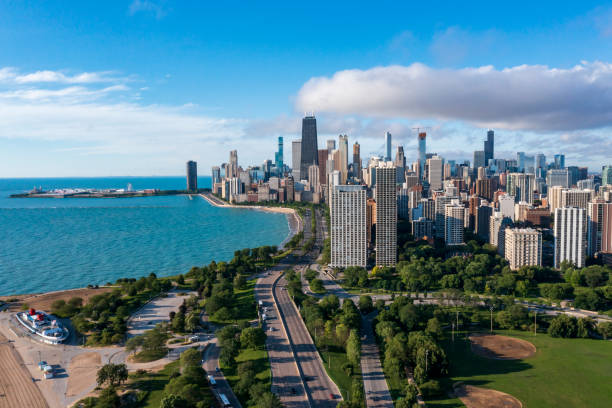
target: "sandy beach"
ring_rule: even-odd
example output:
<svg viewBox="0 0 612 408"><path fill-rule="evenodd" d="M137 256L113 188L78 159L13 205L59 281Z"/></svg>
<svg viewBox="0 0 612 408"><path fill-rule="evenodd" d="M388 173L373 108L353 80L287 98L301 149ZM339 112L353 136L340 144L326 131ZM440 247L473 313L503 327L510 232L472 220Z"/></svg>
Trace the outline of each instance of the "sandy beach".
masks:
<svg viewBox="0 0 612 408"><path fill-rule="evenodd" d="M284 207L275 207L255 205L235 205L226 203L209 193L204 193L199 195L213 206L226 208L249 209L273 213L281 213L286 215L290 230L288 235L279 246L282 248L292 237L303 229L302 221L296 210Z"/></svg>

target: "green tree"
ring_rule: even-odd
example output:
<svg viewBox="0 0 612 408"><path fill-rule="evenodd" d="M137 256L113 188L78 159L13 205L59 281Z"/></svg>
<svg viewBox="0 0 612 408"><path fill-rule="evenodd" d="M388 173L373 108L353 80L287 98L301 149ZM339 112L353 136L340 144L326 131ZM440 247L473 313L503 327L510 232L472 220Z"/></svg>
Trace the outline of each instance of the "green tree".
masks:
<svg viewBox="0 0 612 408"><path fill-rule="evenodd" d="M265 332L261 328L257 327L249 327L242 330L240 337L240 342L243 347L253 349L257 349L261 348L265 344L266 336Z"/></svg>
<svg viewBox="0 0 612 408"><path fill-rule="evenodd" d="M373 309L373 302L371 296L367 295L361 295L358 302L359 309L363 314L367 314L371 312Z"/></svg>
<svg viewBox="0 0 612 408"><path fill-rule="evenodd" d="M605 340L612 338L612 323L608 322L599 322L597 326L597 330L598 332L603 338Z"/></svg>
<svg viewBox="0 0 612 408"><path fill-rule="evenodd" d="M443 333L442 328L442 326L439 320L435 317L430 319L429 319L427 323L426 332L430 334L433 338L439 339L441 338Z"/></svg>
<svg viewBox="0 0 612 408"><path fill-rule="evenodd" d="M189 402L181 396L174 395L173 393L162 398L160 405L160 408L189 408Z"/></svg>
<svg viewBox="0 0 612 408"><path fill-rule="evenodd" d="M119 408L121 404L120 399L116 392L115 388L113 386L109 386L101 391L100 395L96 401L95 408Z"/></svg>
<svg viewBox="0 0 612 408"><path fill-rule="evenodd" d="M259 399L256 405L256 408L282 408L283 406L280 401L278 397L274 394L270 392L265 392L267 393L262 394Z"/></svg>
<svg viewBox="0 0 612 408"><path fill-rule="evenodd" d="M358 367L360 362L361 354L361 344L359 336L357 330L351 330L346 346L346 350L347 358L354 367Z"/></svg>
<svg viewBox="0 0 612 408"><path fill-rule="evenodd" d="M112 387L119 385L127 380L128 376L128 372L126 364L115 364L109 363L100 368L97 373L97 383L99 387L107 383Z"/></svg>

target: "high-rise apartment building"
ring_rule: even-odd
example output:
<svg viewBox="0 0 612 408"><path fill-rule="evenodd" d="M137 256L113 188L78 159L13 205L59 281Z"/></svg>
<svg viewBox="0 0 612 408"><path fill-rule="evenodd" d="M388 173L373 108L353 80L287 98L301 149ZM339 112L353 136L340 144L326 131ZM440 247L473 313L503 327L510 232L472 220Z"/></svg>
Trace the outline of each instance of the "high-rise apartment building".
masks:
<svg viewBox="0 0 612 408"><path fill-rule="evenodd" d="M602 226L601 243L601 252L607 254L612 254L612 204L607 203L609 204L604 207L602 213L602 218L601 222Z"/></svg>
<svg viewBox="0 0 612 408"><path fill-rule="evenodd" d="M425 217L421 217L411 222L412 230L412 234L415 240L422 239L426 237L432 237L433 231L433 225L432 221L425 218Z"/></svg>
<svg viewBox="0 0 612 408"><path fill-rule="evenodd" d="M498 207L503 217L509 218L514 222L514 209L515 201L514 197L508 194L504 194L498 197Z"/></svg>
<svg viewBox="0 0 612 408"><path fill-rule="evenodd" d="M366 230L368 248L373 245L373 234L376 223L376 202L373 198L368 198L366 204L366 224L367 232Z"/></svg>
<svg viewBox="0 0 612 408"><path fill-rule="evenodd" d="M318 152L318 160L320 183L322 186L327 184L327 162L329 154L327 150L328 149L319 149Z"/></svg>
<svg viewBox="0 0 612 408"><path fill-rule="evenodd" d="M548 170L546 177L546 183L548 187L555 186L560 186L565 188L569 188L571 184L570 185L570 180L569 173L567 168L563 169L552 169Z"/></svg>
<svg viewBox="0 0 612 408"><path fill-rule="evenodd" d="M443 159L437 155L427 160L428 172L428 181L430 186L430 190L441 190L442 188L443 163Z"/></svg>
<svg viewBox="0 0 612 408"><path fill-rule="evenodd" d="M319 166L317 165L311 165L308 169L308 181L310 190L314 193L321 193L321 188L319 170Z"/></svg>
<svg viewBox="0 0 612 408"><path fill-rule="evenodd" d="M526 202L529 204L533 203L535 184L535 178L534 174L514 173L510 173L508 176L506 190L508 194L515 197L515 202Z"/></svg>
<svg viewBox="0 0 612 408"><path fill-rule="evenodd" d="M330 215L331 223L331 267L345 267L354 266L365 267L367 260L366 201L366 192L364 187L359 185L339 185L334 187L332 194Z"/></svg>
<svg viewBox="0 0 612 408"><path fill-rule="evenodd" d="M334 139L328 139L326 142L326 147L329 153L331 154L332 151L336 149L336 143Z"/></svg>
<svg viewBox="0 0 612 408"><path fill-rule="evenodd" d="M444 237L446 245L459 245L464 243L464 226L465 208L456 201L445 205L445 222Z"/></svg>
<svg viewBox="0 0 612 408"><path fill-rule="evenodd" d="M555 154L554 157L554 162L553 167L556 169L561 169L565 168L565 155L563 154Z"/></svg>
<svg viewBox="0 0 612 408"><path fill-rule="evenodd" d="M386 152L385 161L390 161L392 160L391 156L392 146L392 136L390 132L386 132L385 135Z"/></svg>
<svg viewBox="0 0 612 408"><path fill-rule="evenodd" d="M558 269L563 261L568 261L579 268L583 268L585 260L587 245L587 212L585 208L571 207L565 207L555 209L554 226L554 266Z"/></svg>
<svg viewBox="0 0 612 408"><path fill-rule="evenodd" d="M556 208L562 207L561 198L562 192L566 190L566 188L559 186L549 186L547 194L548 203L551 214L554 214Z"/></svg>
<svg viewBox="0 0 612 408"><path fill-rule="evenodd" d="M403 146L397 146L395 158L394 163L396 167L397 171L397 183L400 184L405 181L405 175L406 161Z"/></svg>
<svg viewBox="0 0 612 408"><path fill-rule="evenodd" d="M348 135L339 135L338 145L338 149L340 154L339 169L341 173L341 183L346 184L348 177L348 160L349 156L348 145Z"/></svg>
<svg viewBox="0 0 612 408"><path fill-rule="evenodd" d="M534 158L534 162L536 177L538 178L542 178L545 176L547 167L546 164L546 156L542 153L537 153Z"/></svg>
<svg viewBox="0 0 612 408"><path fill-rule="evenodd" d="M561 207L578 207L586 209L589 203L595 196L595 191L591 190L566 189L561 191Z"/></svg>
<svg viewBox="0 0 612 408"><path fill-rule="evenodd" d="M434 205L435 213L434 217L435 227L435 238L444 238L445 232L445 216L446 212L445 208L447 204L449 204L454 200L458 200L458 197L444 195L440 194L435 197ZM427 217L424 211L423 216Z"/></svg>
<svg viewBox="0 0 612 408"><path fill-rule="evenodd" d="M418 157L419 168L418 170L420 179L424 179L425 175L426 153L426 132L418 132L418 153L417 157Z"/></svg>
<svg viewBox="0 0 612 408"><path fill-rule="evenodd" d="M380 162L376 168L376 185L375 189L376 207L376 266L395 266L397 257L397 205L396 182L396 169L391 161Z"/></svg>
<svg viewBox="0 0 612 408"><path fill-rule="evenodd" d="M540 232L534 229L528 228L519 229L517 228L505 228L505 247L504 256L509 261L510 269L515 270L525 266L541 266L542 262L542 237Z"/></svg>
<svg viewBox="0 0 612 408"><path fill-rule="evenodd" d="M302 135L301 144L300 167L300 177L306 177L308 173L308 167L311 165L318 165L318 151L316 118L313 116L305 116L302 121Z"/></svg>
<svg viewBox="0 0 612 408"><path fill-rule="evenodd" d="M512 222L511 218L503 216L502 211L494 211L490 217L489 226L489 243L497 248L498 253L503 256L505 251L505 229L510 226Z"/></svg>
<svg viewBox="0 0 612 408"><path fill-rule="evenodd" d="M612 220L606 220L604 216L604 210L609 214L612 210L612 203L607 203L601 198L595 198L594 200L588 203L587 214L588 219L587 246L587 255L592 256L597 253L602 251L602 243L603 233L606 221L608 222L612 222Z"/></svg>
<svg viewBox="0 0 612 408"><path fill-rule="evenodd" d="M186 164L186 172L187 186L187 190L191 192L195 192L198 190L197 181L197 163L194 161L188 161Z"/></svg>
<svg viewBox="0 0 612 408"><path fill-rule="evenodd" d="M294 180L300 181L302 179L301 176L300 165L301 167L301 139L297 140L292 140L292 173Z"/></svg>

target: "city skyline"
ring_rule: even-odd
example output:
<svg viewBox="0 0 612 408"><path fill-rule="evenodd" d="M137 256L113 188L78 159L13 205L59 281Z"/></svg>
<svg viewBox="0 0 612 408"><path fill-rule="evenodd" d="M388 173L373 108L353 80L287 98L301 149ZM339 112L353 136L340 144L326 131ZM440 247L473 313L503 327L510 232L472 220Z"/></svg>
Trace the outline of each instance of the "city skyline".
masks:
<svg viewBox="0 0 612 408"><path fill-rule="evenodd" d="M610 36L611 6L585 2L561 8L545 2L530 6L530 15L521 12L522 7L508 8L484 3L428 9L417 6L385 4L366 17L380 22L347 34L335 20L347 11L340 3L311 16L306 7L272 4L254 9L247 5L233 10L190 3L173 5L149 0L138 0L98 5L72 5L70 9L55 1L32 9L20 4L0 5L5 21L0 38L0 150L6 154L0 165L0 177L72 176L177 175L188 158L207 168L238 146L246 162L257 163L273 156L280 135L288 147L300 134L300 120L305 111L314 112L319 121L320 141L342 134L360 142L362 157L386 154L384 132L393 134L391 151L403 144L408 162L414 161L415 127L427 128L427 150L459 161L472 159L473 150L482 150L482 133L491 127L497 131L495 157L511 157L518 146L529 155L565 153L567 165L582 164L597 172L612 155L610 101L606 91L612 81ZM295 14L319 26L315 33L291 23ZM366 19L365 11L357 7L347 18ZM222 24L229 16L238 22L231 31ZM418 22L406 23L405 15L422 15ZM266 29L264 22L275 22L276 30Z"/></svg>

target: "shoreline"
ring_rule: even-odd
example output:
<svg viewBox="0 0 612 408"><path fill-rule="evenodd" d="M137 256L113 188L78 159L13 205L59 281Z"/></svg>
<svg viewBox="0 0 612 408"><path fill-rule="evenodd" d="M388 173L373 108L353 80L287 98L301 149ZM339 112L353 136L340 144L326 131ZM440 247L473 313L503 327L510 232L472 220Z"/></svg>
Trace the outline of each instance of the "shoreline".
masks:
<svg viewBox="0 0 612 408"><path fill-rule="evenodd" d="M279 248L284 248L285 244L296 234L303 230L303 227L301 218L294 209L285 207L273 207L257 205L252 206L250 205L243 205L245 206L231 204L223 202L209 193L199 193L198 195L205 199L209 204L215 207L223 208L249 209L272 213L278 213L285 214L289 225L289 232L286 238L279 244Z"/></svg>

